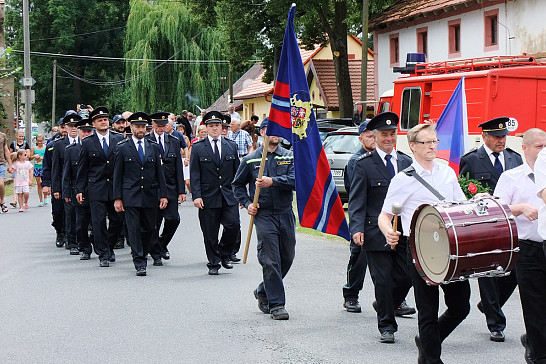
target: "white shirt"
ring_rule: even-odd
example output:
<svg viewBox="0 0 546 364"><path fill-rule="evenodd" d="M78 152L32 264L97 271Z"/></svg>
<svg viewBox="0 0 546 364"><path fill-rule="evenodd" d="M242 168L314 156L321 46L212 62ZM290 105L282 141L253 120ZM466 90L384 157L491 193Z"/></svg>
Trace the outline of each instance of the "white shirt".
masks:
<svg viewBox="0 0 546 364"><path fill-rule="evenodd" d="M106 139L106 143L109 147L109 133L108 129L107 132L104 136L98 133L97 132L97 136L99 139L101 146L103 146L104 137Z"/></svg>
<svg viewBox="0 0 546 364"><path fill-rule="evenodd" d="M492 153L494 152L491 150L484 144L484 148L488 155L493 166L494 166L495 162L495 157ZM506 170L505 165L504 155L503 151L500 151L498 157L501 164L503 168L503 172L504 171Z"/></svg>
<svg viewBox="0 0 546 364"><path fill-rule="evenodd" d="M221 136L218 137L218 142L215 144L212 137L209 135L207 136L211 145L214 154L215 152L215 146L217 146L219 151L220 159L222 155L221 140Z"/></svg>
<svg viewBox="0 0 546 364"><path fill-rule="evenodd" d="M405 236L409 236L411 220L416 209L423 204L431 204L439 201L437 197L433 194L415 178L404 173L398 173L391 181L388 190L382 209L382 211L392 214L391 207L393 203L402 203L402 209L401 215L403 231ZM412 164L418 174L428 183L443 195L446 201L465 201L466 198L459 185L457 177L453 169L448 166L434 162L432 173L425 169L418 163L415 160Z"/></svg>
<svg viewBox="0 0 546 364"><path fill-rule="evenodd" d="M392 165L393 163L395 174L399 173L398 172L397 159L397 154L395 149L393 147L393 149L390 154L392 156L391 161ZM385 156L388 154L379 148L376 148L378 154L381 158L382 160L384 165L386 166L387 162L385 158Z"/></svg>
<svg viewBox="0 0 546 364"><path fill-rule="evenodd" d="M542 200L541 196L542 191L546 186L546 147L539 154L534 167L536 188L537 196ZM546 241L546 206L543 201L542 201L540 205L539 213L538 218L538 231L542 239Z"/></svg>
<svg viewBox="0 0 546 364"><path fill-rule="evenodd" d="M138 140L136 137L132 136L132 139L135 145L135 147L137 150L138 152L139 143L138 145L139 140L141 143L144 154L145 154L145 146L144 139L142 139Z"/></svg>
<svg viewBox="0 0 546 364"><path fill-rule="evenodd" d="M239 113L235 111L231 114L228 113L228 114L232 119L234 118L241 119L241 117Z"/></svg>
<svg viewBox="0 0 546 364"><path fill-rule="evenodd" d="M164 133L160 135L158 135L154 130L154 136L157 142L160 143L161 141L161 145L165 146L164 139L165 141L164 137L165 139L165 133Z"/></svg>
<svg viewBox="0 0 546 364"><path fill-rule="evenodd" d="M500 197L503 201L509 205L524 203L532 205L538 208L542 203L541 199L536 196L535 189L535 185L529 176L533 172L528 164L524 164L512 169L506 171L502 173L495 188L494 195ZM522 214L515 219L518 232L518 237L521 239L536 241L543 241L538 233L538 220L531 221Z"/></svg>
<svg viewBox="0 0 546 364"><path fill-rule="evenodd" d="M78 143L78 138L76 137L77 138L73 138L69 136L68 137L69 141L69 145L71 145L75 143Z"/></svg>

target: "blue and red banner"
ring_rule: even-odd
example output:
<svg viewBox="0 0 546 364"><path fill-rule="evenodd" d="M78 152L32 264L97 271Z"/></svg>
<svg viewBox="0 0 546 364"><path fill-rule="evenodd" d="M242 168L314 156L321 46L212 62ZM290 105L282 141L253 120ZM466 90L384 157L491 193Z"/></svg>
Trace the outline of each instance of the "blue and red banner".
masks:
<svg viewBox="0 0 546 364"><path fill-rule="evenodd" d="M341 201L331 173L328 161L321 142L315 117L310 98L309 89L293 25L295 10L294 4L289 12L270 112L267 134L282 137L292 143L296 181L296 193L298 213L301 226L311 228L328 234L337 235L350 241L350 235Z"/></svg>
<svg viewBox="0 0 546 364"><path fill-rule="evenodd" d="M458 176L459 170L459 164L461 156L468 150L468 126L467 109L464 77L462 77L449 100L438 120L436 128L437 134L440 141L437 148L437 157L448 161L450 166Z"/></svg>

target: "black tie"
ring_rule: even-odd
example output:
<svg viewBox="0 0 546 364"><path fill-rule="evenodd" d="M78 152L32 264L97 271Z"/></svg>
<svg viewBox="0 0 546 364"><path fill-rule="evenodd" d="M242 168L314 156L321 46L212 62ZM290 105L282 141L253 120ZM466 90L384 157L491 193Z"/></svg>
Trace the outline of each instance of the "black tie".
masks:
<svg viewBox="0 0 546 364"><path fill-rule="evenodd" d="M535 178L534 173L531 173L528 175L530 179L531 179L534 184L535 182Z"/></svg>
<svg viewBox="0 0 546 364"><path fill-rule="evenodd" d="M392 178L395 176L395 170L393 165L391 161L392 155L391 156L390 154L385 156L386 162L386 166Z"/></svg>
<svg viewBox="0 0 546 364"><path fill-rule="evenodd" d="M103 137L103 150L106 156L108 156L108 145L106 141L106 139L107 138Z"/></svg>
<svg viewBox="0 0 546 364"><path fill-rule="evenodd" d="M218 139L213 139L214 145L214 151L216 158L216 159L219 164L220 160L220 155L217 142L218 142Z"/></svg>
<svg viewBox="0 0 546 364"><path fill-rule="evenodd" d="M159 144L160 148L161 156L164 157L164 149L162 141L161 136L159 136Z"/></svg>
<svg viewBox="0 0 546 364"><path fill-rule="evenodd" d="M501 177L500 176L503 172L504 171L501 163L499 159L499 154L498 152L494 152L492 153L495 158L494 167L497 173L497 177Z"/></svg>

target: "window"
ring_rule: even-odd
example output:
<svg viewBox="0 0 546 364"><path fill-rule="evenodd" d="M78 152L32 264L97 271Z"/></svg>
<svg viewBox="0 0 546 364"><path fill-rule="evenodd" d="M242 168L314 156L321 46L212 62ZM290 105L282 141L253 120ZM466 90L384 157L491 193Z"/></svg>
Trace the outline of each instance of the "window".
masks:
<svg viewBox="0 0 546 364"><path fill-rule="evenodd" d="M499 41L498 26L498 9L488 11L484 12L484 51L491 51L498 50L499 46L498 41Z"/></svg>
<svg viewBox="0 0 546 364"><path fill-rule="evenodd" d="M422 28L417 28L416 32L417 34L417 52L419 53L423 53L428 59L428 30L427 26Z"/></svg>
<svg viewBox="0 0 546 364"><path fill-rule="evenodd" d="M402 106L400 122L400 130L408 130L415 126L419 123L420 116L421 96L421 89L418 87L410 87L404 89L402 95Z"/></svg>
<svg viewBox="0 0 546 364"><path fill-rule="evenodd" d="M390 55L390 66L392 67L399 66L399 34L397 33L389 35Z"/></svg>
<svg viewBox="0 0 546 364"><path fill-rule="evenodd" d="M448 58L452 58L459 57L461 56L461 19L457 19L448 22L449 50Z"/></svg>

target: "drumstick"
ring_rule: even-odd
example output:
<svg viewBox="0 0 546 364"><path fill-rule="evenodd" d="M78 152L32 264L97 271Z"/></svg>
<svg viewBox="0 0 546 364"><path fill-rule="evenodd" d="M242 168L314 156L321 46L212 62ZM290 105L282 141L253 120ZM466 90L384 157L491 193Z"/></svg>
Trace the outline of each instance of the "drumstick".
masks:
<svg viewBox="0 0 546 364"><path fill-rule="evenodd" d="M395 232L397 231L398 219L398 215L401 213L402 209L402 204L400 203L396 202L391 205L391 210L394 215L393 230ZM396 246L392 245L391 245L391 249L394 250Z"/></svg>

